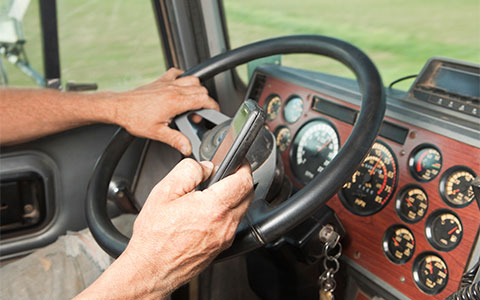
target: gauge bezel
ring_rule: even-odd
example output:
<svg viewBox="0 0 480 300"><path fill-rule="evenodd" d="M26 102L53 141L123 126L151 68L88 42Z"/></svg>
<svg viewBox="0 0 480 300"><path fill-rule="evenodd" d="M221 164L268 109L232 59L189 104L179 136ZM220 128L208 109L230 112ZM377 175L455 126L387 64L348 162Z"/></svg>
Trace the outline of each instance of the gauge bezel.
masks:
<svg viewBox="0 0 480 300"><path fill-rule="evenodd" d="M339 134L337 129L335 125L328 119L318 117L310 119L303 124L301 126L296 132L292 139L290 146L289 156L289 160L291 172L297 181L303 184L309 184L300 178L295 170L296 163L295 165L294 161L296 158L296 153L298 149L298 143L294 142L298 139L297 138L304 128L315 122L321 122L325 123L332 128L335 133L340 150L341 146L341 143ZM338 155L338 150L337 153Z"/></svg>
<svg viewBox="0 0 480 300"><path fill-rule="evenodd" d="M443 167L443 155L439 148L436 146L432 144L427 143L423 143L414 148L411 152L408 159L408 168L411 176L416 180L420 182L429 182L433 180L439 176ZM439 170L438 169L438 174L433 177L432 178L427 180L423 178L420 176L418 176L414 170L415 166L415 160L414 156L418 154L421 150L428 149L430 148L436 150L440 155L440 162L441 166Z"/></svg>
<svg viewBox="0 0 480 300"><path fill-rule="evenodd" d="M293 124L299 121L301 118L305 110L305 100L300 96L296 94L293 94L289 96L285 102L282 108L282 116L286 123L287 122L289 124ZM286 113L288 104L296 98L300 100L301 100L302 106L302 111L299 116L295 120L291 121L287 120L285 113Z"/></svg>
<svg viewBox="0 0 480 300"><path fill-rule="evenodd" d="M293 140L292 131L288 126L284 125L281 125L277 127L274 132L276 147L277 145L278 150L282 153L288 150L288 149L292 144ZM282 151L278 145L277 140L279 132L284 129L286 129L288 130L290 134L290 138L288 144L285 149L285 150Z"/></svg>
<svg viewBox="0 0 480 300"><path fill-rule="evenodd" d="M471 203L475 202L475 194L472 200L472 201L464 203L465 204L457 204L450 202L450 201L446 193L445 187L447 182L447 179L452 175L457 172L461 171L465 171L470 173L474 176L472 177L476 179L477 175L471 168L461 165L459 165L448 168L442 175L439 181L439 192L443 201L448 205L451 207L456 208L461 208L469 206Z"/></svg>
<svg viewBox="0 0 480 300"><path fill-rule="evenodd" d="M416 184L406 184L397 194L397 195L395 203L395 210L400 219L404 222L409 224L413 224L417 223L423 219L428 213L429 203L429 199L428 195L425 190L420 185ZM414 220L411 220L402 215L401 210L401 205L403 201L403 196L411 189L418 189L422 190L425 195L427 200L426 201L427 207L423 216L418 219Z"/></svg>
<svg viewBox="0 0 480 300"><path fill-rule="evenodd" d="M266 100L264 101L263 108L265 112L266 117L266 121L271 122L275 120L281 114L282 110L283 103L282 99L278 94L272 93L266 97ZM268 107L270 104L275 98L278 98L280 101L280 106L274 118L270 118L269 114L268 113Z"/></svg>
<svg viewBox="0 0 480 300"><path fill-rule="evenodd" d="M370 216L375 214L379 212L387 206L395 194L396 190L398 186L399 171L399 167L397 158L395 154L389 145L385 142L377 139L373 145L370 151L372 150L375 143L379 143L383 146L390 152L395 164L396 170L394 178L394 183L392 187L392 190L389 197L384 204L377 209L373 211L369 212L360 212L353 209L349 204L343 193L343 188L340 189L337 194L340 200L343 205L347 210L353 214L360 216ZM371 153L369 152L366 157ZM365 160L362 161L362 165Z"/></svg>
<svg viewBox="0 0 480 300"><path fill-rule="evenodd" d="M461 242L463 237L464 228L463 223L460 217L456 213L449 209L443 208L434 211L429 215L425 223L425 235L427 240L431 246L435 249L439 251L447 252L452 250L456 248ZM433 235L433 230L434 230L432 222L439 216L443 214L451 214L456 217L459 222L462 228L460 235L457 242L451 246L446 246L442 245L436 241Z"/></svg>
<svg viewBox="0 0 480 300"><path fill-rule="evenodd" d="M424 251L417 256L414 260L412 266L412 274L413 280L418 289L424 293L428 295L434 295L438 294L443 291L448 284L449 276L449 271L448 266L446 262L441 255L435 252L431 251ZM422 260L428 256L435 256L439 258L444 264L446 268L446 276L445 283L438 289L432 290L425 286L420 282L419 269Z"/></svg>
<svg viewBox="0 0 480 300"><path fill-rule="evenodd" d="M414 256L416 247L415 237L413 233L407 226L400 224L395 224L389 227L388 227L383 236L382 241L382 248L385 255L391 262L395 264L402 265L406 263L411 260ZM404 259L398 259L397 257L393 256L391 252L389 246L388 242L389 244L390 237L393 237L393 234L399 229L405 229L409 232L413 239L413 249L411 254L408 258Z"/></svg>

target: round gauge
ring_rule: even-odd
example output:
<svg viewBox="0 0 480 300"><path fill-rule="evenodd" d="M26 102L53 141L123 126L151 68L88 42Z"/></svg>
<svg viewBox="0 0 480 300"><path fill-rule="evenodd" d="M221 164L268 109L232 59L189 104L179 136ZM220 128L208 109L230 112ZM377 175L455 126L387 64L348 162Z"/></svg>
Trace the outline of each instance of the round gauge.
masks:
<svg viewBox="0 0 480 300"><path fill-rule="evenodd" d="M458 246L461 241L463 234L463 227L460 218L452 211L445 209L439 209L432 213L428 218L426 223L425 232L427 239L434 248L441 251L449 251Z"/></svg>
<svg viewBox="0 0 480 300"><path fill-rule="evenodd" d="M291 124L294 123L299 120L303 112L303 101L300 97L296 96L294 96L289 99L285 105L284 110L284 117L285 121Z"/></svg>
<svg viewBox="0 0 480 300"><path fill-rule="evenodd" d="M385 233L383 239L383 250L386 255L393 263L398 264L403 264L410 260L413 256L415 249L415 242L413 234L407 227L400 225L394 225L389 227Z"/></svg>
<svg viewBox="0 0 480 300"><path fill-rule="evenodd" d="M276 95L269 95L264 105L264 110L266 114L267 121L272 121L277 118L278 115L281 109L282 103L282 101L280 97Z"/></svg>
<svg viewBox="0 0 480 300"><path fill-rule="evenodd" d="M339 138L334 126L327 121L321 119L317 119L309 122L302 127L295 136L293 143L290 157L292 172L300 182L305 184L312 180L315 176L323 170L337 154L339 149Z"/></svg>
<svg viewBox="0 0 480 300"><path fill-rule="evenodd" d="M396 209L397 213L401 219L405 222L410 223L415 223L421 220L425 215L428 208L428 198L426 193L420 186L411 184L413 185L408 185L401 190L398 194L396 202Z"/></svg>
<svg viewBox="0 0 480 300"><path fill-rule="evenodd" d="M397 182L397 163L394 154L384 142L377 141L373 146L366 158L357 170L353 175L350 181L345 184L339 193L340 199L346 208L356 215L365 216L371 215L381 210L388 202L392 196L395 190Z"/></svg>
<svg viewBox="0 0 480 300"><path fill-rule="evenodd" d="M424 144L414 149L409 159L409 168L412 175L416 180L423 182L427 182L433 180L439 174L442 167L442 156L440 152L437 148L432 145Z"/></svg>
<svg viewBox="0 0 480 300"><path fill-rule="evenodd" d="M292 139L291 132L289 128L284 126L280 126L282 127L277 128L275 132L276 140L276 144L280 151L283 152L287 149L290 144Z"/></svg>
<svg viewBox="0 0 480 300"><path fill-rule="evenodd" d="M476 175L470 168L462 166L457 166L449 169L443 174L440 180L439 190L443 200L449 205L453 207L458 208L467 206L474 200L475 196L472 185L473 180L475 179Z"/></svg>
<svg viewBox="0 0 480 300"><path fill-rule="evenodd" d="M417 256L413 264L413 278L418 288L425 293L432 295L440 293L446 286L448 281L448 269L446 264L444 260L438 255L432 252L425 252Z"/></svg>

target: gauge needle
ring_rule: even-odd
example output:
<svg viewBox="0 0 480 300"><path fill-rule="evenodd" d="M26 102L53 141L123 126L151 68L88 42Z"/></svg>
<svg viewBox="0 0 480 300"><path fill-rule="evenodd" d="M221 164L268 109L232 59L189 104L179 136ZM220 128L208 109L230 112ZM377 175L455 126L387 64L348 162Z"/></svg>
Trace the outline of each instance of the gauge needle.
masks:
<svg viewBox="0 0 480 300"><path fill-rule="evenodd" d="M401 246L399 244L393 236L392 239L396 245L397 246Z"/></svg>
<svg viewBox="0 0 480 300"><path fill-rule="evenodd" d="M453 233L454 231L458 229L458 226L455 227L448 232L449 235Z"/></svg>
<svg viewBox="0 0 480 300"><path fill-rule="evenodd" d="M430 274L433 274L433 267L431 262L430 261L429 266Z"/></svg>
<svg viewBox="0 0 480 300"><path fill-rule="evenodd" d="M405 199L407 202L408 206L412 207L413 205L408 198L405 198Z"/></svg>
<svg viewBox="0 0 480 300"><path fill-rule="evenodd" d="M451 194L450 192L450 195L454 195L460 191L460 189L455 189L457 190L453 190Z"/></svg>
<svg viewBox="0 0 480 300"><path fill-rule="evenodd" d="M317 148L317 152L320 152L321 151L332 142L332 140L328 140L326 143L319 148Z"/></svg>
<svg viewBox="0 0 480 300"><path fill-rule="evenodd" d="M380 162L383 157L383 155L381 155L377 162L369 173L371 175L372 175Z"/></svg>

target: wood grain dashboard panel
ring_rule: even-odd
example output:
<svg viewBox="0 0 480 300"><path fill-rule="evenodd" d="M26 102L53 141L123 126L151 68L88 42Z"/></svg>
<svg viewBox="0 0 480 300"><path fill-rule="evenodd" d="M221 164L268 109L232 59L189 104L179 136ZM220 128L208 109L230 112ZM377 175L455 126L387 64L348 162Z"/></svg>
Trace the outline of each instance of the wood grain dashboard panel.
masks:
<svg viewBox="0 0 480 300"><path fill-rule="evenodd" d="M328 204L335 210L346 229L348 237L345 243L344 254L407 296L412 299L443 299L458 289L461 277L465 267L473 244L478 235L480 222L480 214L479 209L475 201L466 207L462 208L453 208L444 203L439 193L439 182L441 175L426 183L419 182L412 177L408 169L408 162L409 154L419 145L426 143L436 145L443 155L443 165L441 173L453 166L461 165L469 167L480 175L480 149L457 141L427 130L386 117L385 119L395 124L408 128L409 132L405 143L402 145L383 138L378 139L387 143L393 151L398 161L399 180L396 190L392 198L381 211L373 215L365 217L354 215L344 207L337 196L333 197ZM293 95L301 97L304 101L304 109L300 120L291 125L284 121L282 112L275 120L267 123L273 133L279 125L290 127L292 134L292 140L299 129L309 120L315 118L323 118L329 120L337 129L340 139L340 144L343 145L351 132L353 126L315 111L311 110L313 96L320 96L342 105L358 110L359 108L349 103L302 87L273 77L268 77L258 102L263 105L268 96L275 94L281 98L284 104L287 99ZM462 241L456 248L448 252L437 251L430 245L425 236L425 222L430 213L440 208L447 208L455 212L460 216L464 229ZM425 251L433 251L440 255L448 265L449 279L446 288L438 294L433 296L425 294L416 287L412 275L412 267L415 256ZM382 249L382 238L387 228L395 224L401 224L409 228L415 236L416 246L413 258L403 265L394 264L387 258ZM407 224L400 219L395 210L395 200L399 191L408 184L416 184L421 186L427 193L429 200L428 212L422 220L414 224ZM296 180L290 168L290 146L281 154L287 175L296 187L302 187L301 183Z"/></svg>

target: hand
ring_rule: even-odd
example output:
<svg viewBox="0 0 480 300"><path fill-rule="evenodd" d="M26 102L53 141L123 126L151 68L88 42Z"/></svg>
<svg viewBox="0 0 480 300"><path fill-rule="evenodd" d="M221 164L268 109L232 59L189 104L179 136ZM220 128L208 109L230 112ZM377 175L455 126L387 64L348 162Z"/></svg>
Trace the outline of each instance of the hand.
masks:
<svg viewBox="0 0 480 300"><path fill-rule="evenodd" d="M190 142L186 136L176 130L172 129L168 126L174 117L187 111L200 109L202 108L219 109L218 105L213 99L208 96L208 92L206 88L200 85L199 78L192 76L188 76L176 79L184 72L175 68L171 68L161 77L157 80L151 83L133 90L117 94L118 100L114 106L116 110L114 123L126 128L131 134L157 140L167 144L177 149L185 155L190 155L192 150Z"/></svg>
<svg viewBox="0 0 480 300"><path fill-rule="evenodd" d="M231 245L238 225L253 197L253 181L249 165L244 165L236 172L202 191L195 191L195 187L212 175L213 164L209 162L199 163L191 159L184 159L153 189L135 222L133 235L125 251L95 283L80 295L87 298L91 294L100 299L107 294L109 299L122 298L165 298L177 288L198 274L223 250Z"/></svg>

